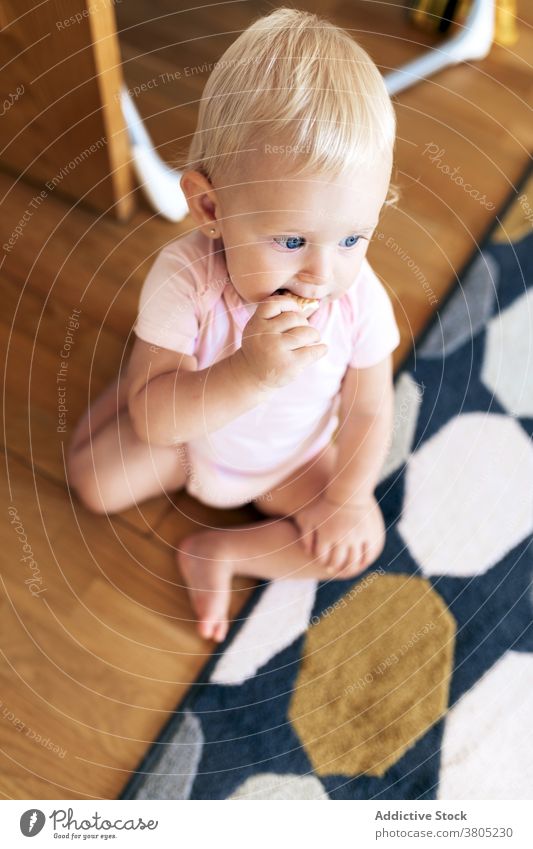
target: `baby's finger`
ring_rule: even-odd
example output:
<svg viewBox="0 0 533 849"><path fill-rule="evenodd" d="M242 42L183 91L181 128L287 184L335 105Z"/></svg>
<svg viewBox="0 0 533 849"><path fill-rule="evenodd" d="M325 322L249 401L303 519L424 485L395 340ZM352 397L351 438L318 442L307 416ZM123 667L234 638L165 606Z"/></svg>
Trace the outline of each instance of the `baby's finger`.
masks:
<svg viewBox="0 0 533 849"><path fill-rule="evenodd" d="M359 566L361 555L361 547L358 545L350 545L348 548L348 552L345 566L338 574L344 578L349 578L358 574L360 570Z"/></svg>
<svg viewBox="0 0 533 849"><path fill-rule="evenodd" d="M336 545L332 547L328 568L326 570L328 575L339 574L347 564L347 557L348 553L346 545Z"/></svg>
<svg viewBox="0 0 533 849"><path fill-rule="evenodd" d="M366 567L367 563L366 550L366 543L363 542L358 556L354 561L354 564L352 570L352 575L357 575L364 571Z"/></svg>
<svg viewBox="0 0 533 849"><path fill-rule="evenodd" d="M329 565L330 553L330 545L320 541L319 539L315 539L315 543L313 551L315 557L320 563L322 565L327 567Z"/></svg>
<svg viewBox="0 0 533 849"><path fill-rule="evenodd" d="M297 362L302 368L313 363L328 353L328 345L324 343L318 343L313 345L308 345L304 347L300 347L293 350L292 356L296 358Z"/></svg>
<svg viewBox="0 0 533 849"><path fill-rule="evenodd" d="M310 326L307 320L300 312L292 311L285 311L268 320L269 322L269 330L271 329L275 332L284 332L295 327L301 326L310 327Z"/></svg>
<svg viewBox="0 0 533 849"><path fill-rule="evenodd" d="M265 319L269 319L279 315L283 312L291 312L301 314L295 304L293 299L280 295L272 295L263 301L259 302L257 307L254 313L254 317Z"/></svg>
<svg viewBox="0 0 533 849"><path fill-rule="evenodd" d="M369 547L368 543L365 539L362 543L361 556L359 566L359 571L363 571L369 564Z"/></svg>
<svg viewBox="0 0 533 849"><path fill-rule="evenodd" d="M312 556L313 546L313 541L314 531L301 529L300 542L305 552L308 556Z"/></svg>
<svg viewBox="0 0 533 849"><path fill-rule="evenodd" d="M297 325L286 330L283 334L283 341L289 350L294 350L308 345L312 345L320 342L320 333L316 327L308 324L304 325Z"/></svg>
<svg viewBox="0 0 533 849"><path fill-rule="evenodd" d="M352 546L347 546L345 559L341 567L337 571L336 578L347 579L353 576L354 572L354 564L357 559L357 549Z"/></svg>

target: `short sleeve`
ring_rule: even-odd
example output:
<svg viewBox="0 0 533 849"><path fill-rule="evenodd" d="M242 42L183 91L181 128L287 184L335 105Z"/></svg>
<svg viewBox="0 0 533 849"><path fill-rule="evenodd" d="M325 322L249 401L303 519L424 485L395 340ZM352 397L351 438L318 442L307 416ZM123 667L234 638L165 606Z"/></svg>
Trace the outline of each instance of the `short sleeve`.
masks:
<svg viewBox="0 0 533 849"><path fill-rule="evenodd" d="M152 344L190 355L194 353L199 324L198 304L196 275L179 254L167 247L158 254L145 280L140 294L136 321L133 329L136 336Z"/></svg>
<svg viewBox="0 0 533 849"><path fill-rule="evenodd" d="M365 258L357 279L348 294L352 309L352 355L349 365L354 368L365 368L376 364L395 350L401 339L390 299L383 285Z"/></svg>

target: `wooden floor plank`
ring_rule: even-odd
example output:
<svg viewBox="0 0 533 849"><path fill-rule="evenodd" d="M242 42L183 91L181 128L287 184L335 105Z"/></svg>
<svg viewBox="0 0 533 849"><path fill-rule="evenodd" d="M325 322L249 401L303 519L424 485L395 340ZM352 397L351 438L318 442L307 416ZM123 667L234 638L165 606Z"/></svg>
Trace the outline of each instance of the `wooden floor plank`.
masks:
<svg viewBox="0 0 533 849"><path fill-rule="evenodd" d="M16 483L12 504L17 516L3 525L0 540L12 566L5 571L1 615L2 648L0 674L3 707L15 717L0 724L0 749L38 773L44 783L41 789L28 774L23 777L37 797L48 798L60 771L63 790L57 798L73 798L93 795L116 796L122 784L191 682L190 669L204 664L210 655L212 646L197 636L187 595L180 583L171 546L143 538L127 527L118 527L82 509L71 513L65 509L64 496L56 485L41 478L36 493L31 472L14 459L8 465ZM17 527L22 527L32 552L33 566L20 561L22 548ZM62 757L35 741L38 733L68 752ZM234 592L233 613L240 603L239 590L252 587L252 581L240 581ZM36 731L32 735L20 730L16 718ZM84 764L93 760L105 766L85 769ZM2 785L7 793L12 785Z"/></svg>

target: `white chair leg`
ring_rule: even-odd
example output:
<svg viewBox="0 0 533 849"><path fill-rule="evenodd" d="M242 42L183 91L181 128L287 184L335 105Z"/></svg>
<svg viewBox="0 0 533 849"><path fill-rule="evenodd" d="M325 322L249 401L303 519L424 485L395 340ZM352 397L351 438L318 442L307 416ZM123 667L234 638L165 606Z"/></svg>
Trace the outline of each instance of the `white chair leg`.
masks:
<svg viewBox="0 0 533 849"><path fill-rule="evenodd" d="M149 135L127 89L122 86L121 95L121 105L130 139L134 169L138 181L153 208L164 217L173 222L180 222L188 213L188 205L180 184L182 172L168 166L155 150Z"/></svg>
<svg viewBox="0 0 533 849"><path fill-rule="evenodd" d="M439 71L452 65L465 61L483 59L490 51L494 35L495 7L494 0L474 0L471 10L460 32L404 66L384 76L388 92L392 96Z"/></svg>

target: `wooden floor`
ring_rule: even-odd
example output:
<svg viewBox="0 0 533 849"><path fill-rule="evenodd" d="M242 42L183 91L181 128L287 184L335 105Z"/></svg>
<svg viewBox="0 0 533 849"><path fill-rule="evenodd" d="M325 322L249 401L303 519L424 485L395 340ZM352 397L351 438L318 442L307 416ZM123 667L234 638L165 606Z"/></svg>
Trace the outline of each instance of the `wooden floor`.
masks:
<svg viewBox="0 0 533 849"><path fill-rule="evenodd" d="M205 522L222 527L256 518L253 508L225 513L207 509L178 493L172 500L162 497L110 518L91 515L70 497L64 481L64 451L71 432L86 406L124 365L131 343L138 296L146 272L161 247L189 226L188 220L177 226L155 217L140 198L137 214L124 225L68 203L52 192L37 209L30 206L37 188L0 172L3 205L2 244L28 208L33 212L12 252L2 258L2 304L0 328L6 367L4 509L0 540L4 552L1 612L0 792L8 799L114 798L214 648L197 637L186 596L177 579L172 555L182 536ZM513 48L494 47L487 61L453 68L395 98L399 124L396 179L404 195L397 209L385 212L380 227L385 237L371 245L369 257L391 292L402 334L397 366L450 287L522 173L533 145L531 56L533 52L533 7L521 0L520 42ZM203 65L214 62L242 28L275 5L256 1L215 4L196 11L176 11L175 0L146 3L132 0L116 5L127 86L159 80L135 100L164 156L172 161L186 145L195 123L196 104L208 74ZM385 71L418 54L433 39L407 27L400 10L390 4L346 1L295 5L324 13L353 32ZM81 310L68 361L66 433L58 433L57 382L68 319L74 309ZM443 172L443 164L461 174L479 195L474 198ZM234 614L250 593L252 581L240 580L234 594ZM31 555L41 594L36 598L28 591ZM430 161L426 146L437 145L440 161ZM180 80L163 82L161 75L184 71Z"/></svg>

